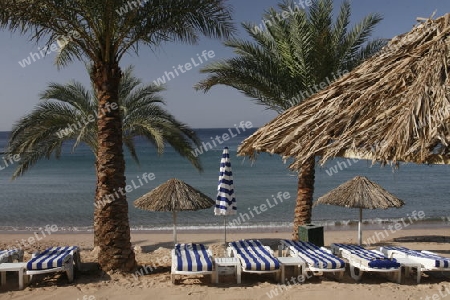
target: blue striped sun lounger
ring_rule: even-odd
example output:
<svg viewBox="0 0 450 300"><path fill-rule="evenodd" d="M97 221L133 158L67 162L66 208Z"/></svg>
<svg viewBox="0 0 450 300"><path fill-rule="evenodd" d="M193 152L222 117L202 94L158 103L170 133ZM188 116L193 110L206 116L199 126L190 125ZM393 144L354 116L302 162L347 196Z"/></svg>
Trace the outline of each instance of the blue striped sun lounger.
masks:
<svg viewBox="0 0 450 300"><path fill-rule="evenodd" d="M79 255L77 246L69 246L67 247L52 247L48 248L42 252L34 254L32 258L27 262L27 275L33 276L33 275L49 273L54 272L66 272L69 282L73 282L74 272L74 261L79 268Z"/></svg>
<svg viewBox="0 0 450 300"><path fill-rule="evenodd" d="M405 247L385 246L384 247L380 247L380 251L389 257L399 258L406 257L421 263L423 268L431 270L437 270L450 269L450 258L441 256L435 253L428 251L422 251L412 250Z"/></svg>
<svg viewBox="0 0 450 300"><path fill-rule="evenodd" d="M263 273L267 273L274 272L279 273L280 269L280 264L278 260L273 256L273 252L270 248L265 246L258 240L242 240L229 243L229 252L232 252L234 257L237 257L240 261L242 268L243 272Z"/></svg>
<svg viewBox="0 0 450 300"><path fill-rule="evenodd" d="M189 243L184 244L176 244L172 252L172 270L171 272L172 282L175 283L175 275L203 275L210 274L212 278L214 275L214 266L211 252L207 249L205 245L201 244Z"/></svg>
<svg viewBox="0 0 450 300"><path fill-rule="evenodd" d="M21 262L23 259L23 250L21 249L10 249L6 250L0 250L0 263L10 263L14 261L16 261Z"/></svg>
<svg viewBox="0 0 450 300"><path fill-rule="evenodd" d="M388 257L379 251L369 250L359 245L345 244L333 243L335 244L331 244L332 252L341 256L349 261L351 274L352 278L360 281L363 271L392 273L397 275L397 282L400 283L401 278L400 267L401 265L394 259Z"/></svg>
<svg viewBox="0 0 450 300"><path fill-rule="evenodd" d="M416 266L412 265L417 269L417 283L420 283L421 276L423 272L428 271L450 271L450 258L441 256L433 252L427 251L419 251L410 249L405 247L391 246L384 246L380 247L380 251L387 256L398 259L402 264L402 262L407 270L412 270L407 266L411 265L411 262L416 263ZM403 262L405 260L406 258L406 262Z"/></svg>
<svg viewBox="0 0 450 300"><path fill-rule="evenodd" d="M333 254L327 249L318 247L312 243L303 241L281 240L282 245L289 248L291 256L297 256L304 260L307 266L305 271L320 272L339 272L339 275L342 276L345 269L345 262L341 259Z"/></svg>

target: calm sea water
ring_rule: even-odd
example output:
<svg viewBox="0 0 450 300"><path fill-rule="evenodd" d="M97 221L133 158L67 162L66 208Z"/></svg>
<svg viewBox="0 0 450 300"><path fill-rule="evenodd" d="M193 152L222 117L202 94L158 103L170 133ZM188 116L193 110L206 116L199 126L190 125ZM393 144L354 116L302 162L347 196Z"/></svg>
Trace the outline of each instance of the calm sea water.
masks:
<svg viewBox="0 0 450 300"><path fill-rule="evenodd" d="M183 159L170 147L159 157L150 144L142 140L136 141L141 164L137 165L126 152L126 169L127 183L139 186L128 194L130 223L133 230L158 230L172 228L172 213L142 211L133 206L133 201L162 183L173 177L181 179L215 199L221 154L224 146L229 146L239 215L228 217L229 222L246 212L251 218L242 223L243 227L282 228L291 227L296 195L297 175L289 170L280 157L261 154L255 162L236 156L236 149L240 142L256 130L251 128L239 134L232 128L233 135L228 141L214 144L211 138L229 133L229 129L198 129L198 135L209 149L199 155L204 169L203 173L197 172L187 160ZM15 164L7 166L0 154L0 231L32 230L50 224L56 224L60 230L80 231L91 230L93 221L95 179L94 158L88 147L81 146L72 153L72 144L66 144L61 159L42 160L23 176L16 180L10 180ZM374 224L395 219L405 218L414 211L424 211L427 221L433 221L443 225L450 225L449 187L450 166L427 166L411 164L401 165L400 169L395 171L390 167L371 166L369 162L336 159L316 169L315 199L344 182L358 175L366 176L406 202L402 208L383 210L365 210L363 214L367 223ZM358 219L358 210L332 206L318 206L313 209L313 222L332 226L346 226ZM223 225L222 217L214 216L213 208L199 211L179 213L178 221L180 228L216 228ZM249 209L268 201L274 206L263 212L250 214ZM140 186L138 180L145 172L154 173L155 179ZM8 132L0 132L0 151L6 147ZM275 204L272 197L280 192L290 196Z"/></svg>

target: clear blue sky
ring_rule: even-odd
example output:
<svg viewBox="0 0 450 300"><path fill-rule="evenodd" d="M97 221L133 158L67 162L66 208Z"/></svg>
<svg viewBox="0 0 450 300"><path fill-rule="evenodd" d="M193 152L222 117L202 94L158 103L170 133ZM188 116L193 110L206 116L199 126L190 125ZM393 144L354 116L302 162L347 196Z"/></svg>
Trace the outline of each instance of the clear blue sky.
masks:
<svg viewBox="0 0 450 300"><path fill-rule="evenodd" d="M27 37L0 30L0 65L2 66L0 74L0 131L9 131L13 123L30 111L39 102L38 93L45 89L49 82L66 83L73 78L90 86L83 63L74 63L59 71L54 65L54 52L24 68L17 63L45 45L30 42ZM192 87L207 75L199 74L199 66L167 82L167 91L163 93L167 104L166 108L181 121L194 128L211 127L232 128L234 124L243 121L250 121L255 126L261 126L273 119L277 115L250 100L232 88L222 86L214 88L206 94L195 91ZM380 13L384 18L373 34L373 38L390 38L410 30L416 22L416 17L430 17L435 10L438 17L450 12L450 1L436 0L377 0L352 0L352 22L357 22L369 13ZM214 51L214 60L232 57L233 53L224 47L220 41L203 38L198 45L168 44L154 52L142 48L139 57L133 54L125 58L120 66L124 68L131 64L135 65L136 75L147 84L164 75L164 71L173 71L172 66L189 62L193 59L198 63L197 53L201 53L203 50ZM228 0L234 8L234 18L242 38L247 38L242 34L240 23L244 21L260 24L263 12L269 8L277 6L278 0ZM334 4L338 7L343 1L336 0ZM296 4L302 0L295 0Z"/></svg>

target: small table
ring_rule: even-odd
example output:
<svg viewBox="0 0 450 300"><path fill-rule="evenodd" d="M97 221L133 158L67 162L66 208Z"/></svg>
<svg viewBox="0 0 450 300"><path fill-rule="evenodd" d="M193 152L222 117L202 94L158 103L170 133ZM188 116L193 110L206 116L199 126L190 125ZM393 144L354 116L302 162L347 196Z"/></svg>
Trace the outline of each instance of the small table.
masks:
<svg viewBox="0 0 450 300"><path fill-rule="evenodd" d="M216 276L216 283L219 283L219 268L222 267L235 267L235 272L237 283L240 284L241 282L241 267L239 259L234 257L226 257L224 258L215 258Z"/></svg>
<svg viewBox="0 0 450 300"><path fill-rule="evenodd" d="M399 258L395 257L396 260L399 264L400 262L401 267L404 267L406 273L409 273L412 268L416 268L417 270L417 277L416 279L418 284L420 283L421 275L421 267L422 267L421 263L419 263L406 257L401 257Z"/></svg>
<svg viewBox="0 0 450 300"><path fill-rule="evenodd" d="M300 257L296 256L291 256L293 257L277 257L277 260L280 262L281 266L281 283L284 284L285 280L285 267L288 266L295 266L296 268L296 275L298 275L298 270L300 266L305 267L305 263Z"/></svg>
<svg viewBox="0 0 450 300"><path fill-rule="evenodd" d="M2 263L1 265L0 263L1 283L2 285L6 284L6 272L9 271L14 271L18 272L19 280L19 289L23 289L24 287L24 276L26 282L29 276L25 275L26 267L27 263Z"/></svg>

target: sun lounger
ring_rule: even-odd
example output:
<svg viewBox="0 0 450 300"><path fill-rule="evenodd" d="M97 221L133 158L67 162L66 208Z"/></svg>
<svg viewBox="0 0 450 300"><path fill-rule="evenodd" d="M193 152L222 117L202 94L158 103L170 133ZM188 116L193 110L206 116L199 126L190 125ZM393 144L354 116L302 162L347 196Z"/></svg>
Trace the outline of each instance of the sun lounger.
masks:
<svg viewBox="0 0 450 300"><path fill-rule="evenodd" d="M26 274L30 276L30 281L33 275L49 273L56 272L66 272L69 282L72 282L74 277L74 264L75 262L75 267L80 268L80 262L78 250L78 247L74 246L68 247L52 247L47 249L40 253L33 254L32 258L28 261L26 266L27 270Z"/></svg>
<svg viewBox="0 0 450 300"><path fill-rule="evenodd" d="M341 279L345 270L345 262L341 259L331 253L331 251L323 247L319 247L309 242L301 241L281 240L281 245L289 249L291 256L297 256L305 261L306 267L303 273L305 276L305 272L310 271L317 275L322 275L323 272L331 272L338 273Z"/></svg>
<svg viewBox="0 0 450 300"><path fill-rule="evenodd" d="M417 283L420 283L420 279L422 272L427 271L450 271L450 258L441 256L433 252L427 251L422 251L412 250L405 247L385 246L380 247L380 251L387 256L391 258L395 258L401 261L403 259L407 259L420 265L420 269L417 267Z"/></svg>
<svg viewBox="0 0 450 300"><path fill-rule="evenodd" d="M331 252L348 260L350 266L351 276L353 279L358 281L361 279L363 272L375 272L390 273L397 276L396 280L399 284L401 280L400 265L397 261L386 256L381 252L373 250L369 250L357 245L341 244L335 243L331 245Z"/></svg>
<svg viewBox="0 0 450 300"><path fill-rule="evenodd" d="M0 263L6 263L21 262L23 259L23 253L24 253L22 249L12 249L10 250L0 250Z"/></svg>
<svg viewBox="0 0 450 300"><path fill-rule="evenodd" d="M280 264L278 260L274 257L273 252L270 247L262 245L261 241L255 240L241 240L237 241L229 243L229 247L227 249L230 257L231 256L237 257L240 261L243 273L244 272L261 274L268 273L275 273L276 278L280 272Z"/></svg>
<svg viewBox="0 0 450 300"><path fill-rule="evenodd" d="M22 249L11 249L7 250L0 250L0 281L1 285L6 285L6 271L13 271L18 272L19 278L19 289L23 289L24 285L24 281L26 282L27 278L24 279L25 265L26 264L22 263L23 259L23 255L24 253Z"/></svg>
<svg viewBox="0 0 450 300"><path fill-rule="evenodd" d="M186 244L176 244L172 252L172 259L171 278L173 283L177 282L176 281L176 275L211 275L211 282L213 282L214 272L214 266L211 252L202 244L188 243Z"/></svg>

